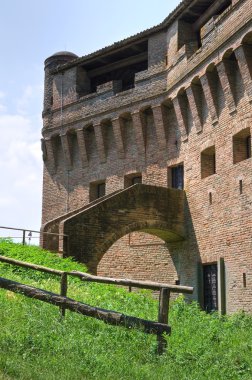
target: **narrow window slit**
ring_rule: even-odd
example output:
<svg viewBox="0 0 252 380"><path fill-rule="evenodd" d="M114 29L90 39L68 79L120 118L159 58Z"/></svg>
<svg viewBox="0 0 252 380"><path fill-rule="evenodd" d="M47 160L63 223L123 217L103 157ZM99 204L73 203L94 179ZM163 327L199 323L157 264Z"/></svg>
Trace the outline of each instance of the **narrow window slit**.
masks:
<svg viewBox="0 0 252 380"><path fill-rule="evenodd" d="M243 287L246 288L247 286L247 284L246 273L243 273Z"/></svg>
<svg viewBox="0 0 252 380"><path fill-rule="evenodd" d="M241 180L239 180L239 188L240 194L243 194L243 181Z"/></svg>
<svg viewBox="0 0 252 380"><path fill-rule="evenodd" d="M212 205L212 192L209 192L209 204Z"/></svg>

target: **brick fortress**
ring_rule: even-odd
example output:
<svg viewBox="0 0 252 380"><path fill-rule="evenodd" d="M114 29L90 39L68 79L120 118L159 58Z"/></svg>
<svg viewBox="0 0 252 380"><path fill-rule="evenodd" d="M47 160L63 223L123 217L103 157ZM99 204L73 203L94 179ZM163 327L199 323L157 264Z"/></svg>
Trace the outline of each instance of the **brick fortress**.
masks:
<svg viewBox="0 0 252 380"><path fill-rule="evenodd" d="M42 232L52 232L67 235L59 237L43 234L41 246L73 256L85 263L91 272L107 276L154 280L191 286L195 286L194 296L207 311L215 310L231 312L239 310L252 311L252 170L251 147L252 111L252 0L184 0L161 24L82 58L68 52L57 53L45 60L45 80L42 143L44 169Z"/></svg>

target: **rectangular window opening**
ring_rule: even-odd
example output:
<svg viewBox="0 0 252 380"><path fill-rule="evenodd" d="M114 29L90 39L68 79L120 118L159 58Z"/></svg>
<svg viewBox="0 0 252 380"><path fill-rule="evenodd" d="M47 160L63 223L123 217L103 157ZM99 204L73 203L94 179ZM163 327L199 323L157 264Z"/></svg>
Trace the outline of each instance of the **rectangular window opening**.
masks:
<svg viewBox="0 0 252 380"><path fill-rule="evenodd" d="M213 146L206 149L202 152L201 153L201 177L202 179L212 175L216 173L216 161L215 146Z"/></svg>
<svg viewBox="0 0 252 380"><path fill-rule="evenodd" d="M104 196L105 196L106 192L106 186L105 182L97 182L95 183L90 183L90 202L91 202Z"/></svg>
<svg viewBox="0 0 252 380"><path fill-rule="evenodd" d="M246 273L243 273L243 287L246 288L247 286L247 284Z"/></svg>
<svg viewBox="0 0 252 380"><path fill-rule="evenodd" d="M184 189L184 168L183 164L179 164L179 165L168 168L168 183L169 187L182 190Z"/></svg>
<svg viewBox="0 0 252 380"><path fill-rule="evenodd" d="M235 164L247 159L251 158L251 139L250 130L251 129L247 128L234 135L233 138L233 163Z"/></svg>
<svg viewBox="0 0 252 380"><path fill-rule="evenodd" d="M243 181L241 180L239 180L239 191L241 195L243 192Z"/></svg>
<svg viewBox="0 0 252 380"><path fill-rule="evenodd" d="M209 192L209 204L212 205L213 201L212 196L212 192Z"/></svg>
<svg viewBox="0 0 252 380"><path fill-rule="evenodd" d="M137 184L141 184L142 182L142 174L140 173L132 173L130 174L125 176L124 179L124 188L127 188L133 185Z"/></svg>
<svg viewBox="0 0 252 380"><path fill-rule="evenodd" d="M203 268L203 273L204 305L204 310L207 312L213 312L218 310L218 281L217 268L217 264L212 264L208 265L204 265Z"/></svg>

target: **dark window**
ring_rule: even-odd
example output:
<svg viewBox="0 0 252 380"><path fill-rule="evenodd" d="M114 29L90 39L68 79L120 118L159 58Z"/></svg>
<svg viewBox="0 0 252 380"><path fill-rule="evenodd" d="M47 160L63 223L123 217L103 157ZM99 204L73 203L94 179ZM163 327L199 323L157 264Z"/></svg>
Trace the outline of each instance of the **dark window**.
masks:
<svg viewBox="0 0 252 380"><path fill-rule="evenodd" d="M251 141L250 128L246 128L235 135L233 137L233 160L234 164L238 163L251 157Z"/></svg>
<svg viewBox="0 0 252 380"><path fill-rule="evenodd" d="M175 167L172 167L171 170L171 182L172 188L180 189L183 190L184 186L184 169L183 165L179 165Z"/></svg>
<svg viewBox="0 0 252 380"><path fill-rule="evenodd" d="M210 312L212 312L218 310L218 293L217 272L217 264L210 264L212 265L207 265L203 266L203 273L204 295L204 307L205 311Z"/></svg>
<svg viewBox="0 0 252 380"><path fill-rule="evenodd" d="M246 146L247 154L247 158L251 158L251 136L248 136L246 140Z"/></svg>
<svg viewBox="0 0 252 380"><path fill-rule="evenodd" d="M142 183L142 177L141 173L131 173L133 174L129 174L124 177L124 188L127 188L135 184Z"/></svg>
<svg viewBox="0 0 252 380"><path fill-rule="evenodd" d="M205 178L216 173L216 162L215 147L213 146L206 149L202 152L201 153L201 178Z"/></svg>
<svg viewBox="0 0 252 380"><path fill-rule="evenodd" d="M135 176L137 177L133 177L132 180L132 185L142 183L142 177L140 176Z"/></svg>
<svg viewBox="0 0 252 380"><path fill-rule="evenodd" d="M105 196L105 183L101 183L97 185L97 198L99 198Z"/></svg>

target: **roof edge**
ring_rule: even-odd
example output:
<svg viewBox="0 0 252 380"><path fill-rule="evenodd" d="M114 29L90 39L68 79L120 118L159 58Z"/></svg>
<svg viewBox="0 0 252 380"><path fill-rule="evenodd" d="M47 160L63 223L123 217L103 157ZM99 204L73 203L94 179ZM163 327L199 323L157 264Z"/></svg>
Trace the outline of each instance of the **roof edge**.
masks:
<svg viewBox="0 0 252 380"><path fill-rule="evenodd" d="M116 42L106 47L100 49L87 55L77 58L68 63L61 65L55 70L53 70L54 73L62 71L83 63L104 54L106 54L131 43L133 43L138 40L146 38L152 34L161 31L169 26L194 0L182 0L174 10L159 24L155 26L149 28L145 30L127 38Z"/></svg>

